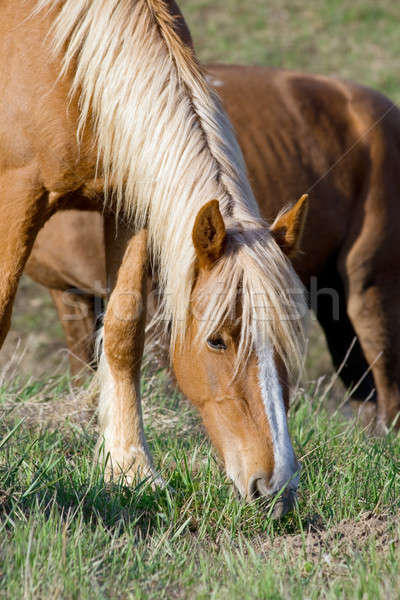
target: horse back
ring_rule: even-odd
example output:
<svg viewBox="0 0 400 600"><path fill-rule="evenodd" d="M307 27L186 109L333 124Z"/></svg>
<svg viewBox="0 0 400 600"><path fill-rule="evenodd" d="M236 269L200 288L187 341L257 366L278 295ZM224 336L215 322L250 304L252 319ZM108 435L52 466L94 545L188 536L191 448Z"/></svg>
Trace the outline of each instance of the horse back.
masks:
<svg viewBox="0 0 400 600"><path fill-rule="evenodd" d="M348 242L349 232L360 230L365 217L365 208L386 215L397 209L394 188L398 183L398 174L400 134L400 112L385 96L365 87L338 79L262 67L214 66L209 67L209 77L220 95L234 124L249 171L250 180L263 216L271 221L281 209L291 204L304 193L310 194L310 209L303 242L305 260L299 257L295 266L305 280L310 272L316 274ZM371 194L371 190L380 188L380 194Z"/></svg>

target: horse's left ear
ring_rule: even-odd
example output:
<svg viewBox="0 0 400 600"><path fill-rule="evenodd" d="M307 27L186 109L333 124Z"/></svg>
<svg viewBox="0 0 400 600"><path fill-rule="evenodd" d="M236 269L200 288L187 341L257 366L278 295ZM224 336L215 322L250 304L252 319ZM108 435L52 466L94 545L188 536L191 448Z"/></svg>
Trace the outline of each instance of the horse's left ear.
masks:
<svg viewBox="0 0 400 600"><path fill-rule="evenodd" d="M270 230L272 235L282 250L289 258L293 258L299 250L305 223L308 211L308 195L304 194L296 203L293 207L278 217L272 225Z"/></svg>
<svg viewBox="0 0 400 600"><path fill-rule="evenodd" d="M223 254L226 240L226 231L223 219L219 209L219 204L217 200L212 200L202 207L196 217L192 234L192 238L200 268L211 268L213 265Z"/></svg>

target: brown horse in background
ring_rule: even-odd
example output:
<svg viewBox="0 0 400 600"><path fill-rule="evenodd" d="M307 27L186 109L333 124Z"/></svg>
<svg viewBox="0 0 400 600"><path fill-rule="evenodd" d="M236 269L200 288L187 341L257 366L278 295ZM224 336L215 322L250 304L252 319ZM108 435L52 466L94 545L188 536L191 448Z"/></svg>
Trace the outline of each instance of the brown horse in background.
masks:
<svg viewBox="0 0 400 600"><path fill-rule="evenodd" d="M143 433L139 381L144 339L147 267L150 261L161 287L158 322L169 335L172 363L180 387L199 409L206 427L223 460L226 471L243 497L273 496L282 491L275 513L278 517L292 506L298 483L298 465L289 436L286 417L289 369L300 361L302 349L303 288L286 256L297 245L306 211L305 201L271 227L262 220L246 174L245 164L227 115L208 83L194 55L189 33L174 1L159 0L4 0L0 5L0 233L2 268L0 272L0 343L7 334L15 292L38 231L58 209L104 210L108 219L118 215L118 235L111 247L105 245L107 271L111 292L104 322L100 399L101 438L107 476L123 475L129 484L140 475L156 476Z"/></svg>
<svg viewBox="0 0 400 600"><path fill-rule="evenodd" d="M293 265L310 292L311 305L324 331L334 364L338 368L342 365L340 375L347 388L357 385L353 395L354 399L377 401L379 421L388 426L400 410L400 337L399 330L400 306L399 255L400 217L397 197L400 186L400 112L387 98L369 89L336 79L257 67L214 66L209 68L209 79L220 95L235 127L246 161L252 185L263 216L272 221L281 210L304 192L310 192L309 209L300 252L292 257ZM39 236L38 250L34 249L35 262L28 263L28 272L37 282L64 292L54 295L72 353L76 358L75 371L92 358L93 333L92 294L79 296L79 303L86 303L84 314L66 294L73 286L96 293L92 283L99 280L103 289L107 287L102 259L103 233L99 220L65 213L49 224ZM69 243L70 232L82 226L78 243L75 247ZM94 261L86 255L89 247L97 248ZM52 234L59 240L57 245L52 245ZM64 320L73 316L79 312L78 320ZM357 342L348 353L355 337Z"/></svg>

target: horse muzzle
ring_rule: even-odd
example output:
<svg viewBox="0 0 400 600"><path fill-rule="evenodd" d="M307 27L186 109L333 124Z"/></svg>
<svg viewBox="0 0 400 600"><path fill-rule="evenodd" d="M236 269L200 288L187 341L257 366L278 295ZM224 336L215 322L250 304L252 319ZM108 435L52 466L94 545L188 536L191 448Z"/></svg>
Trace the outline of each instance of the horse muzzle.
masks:
<svg viewBox="0 0 400 600"><path fill-rule="evenodd" d="M271 500L273 504L271 515L271 519L278 519L282 517L293 509L297 500L297 483L294 487L293 482L289 482L288 486L284 489L271 490L271 488L268 484L268 478L266 474L262 473L257 473L251 477L248 486L248 497L252 500Z"/></svg>

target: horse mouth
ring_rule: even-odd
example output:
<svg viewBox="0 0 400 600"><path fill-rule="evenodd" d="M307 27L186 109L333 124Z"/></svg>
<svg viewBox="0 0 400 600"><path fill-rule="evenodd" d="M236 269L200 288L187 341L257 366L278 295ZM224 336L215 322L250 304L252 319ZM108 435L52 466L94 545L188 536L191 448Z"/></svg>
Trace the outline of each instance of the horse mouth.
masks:
<svg viewBox="0 0 400 600"><path fill-rule="evenodd" d="M264 477L254 477L250 485L249 494L251 500L255 500L259 502L263 505L268 504L271 519L279 519L283 517L295 507L297 500L297 487L288 487L280 492L273 493L268 486Z"/></svg>
<svg viewBox="0 0 400 600"><path fill-rule="evenodd" d="M272 511L271 516L272 519L279 519L281 518L293 510L297 502L297 494L296 490L291 489L284 493L274 502Z"/></svg>

